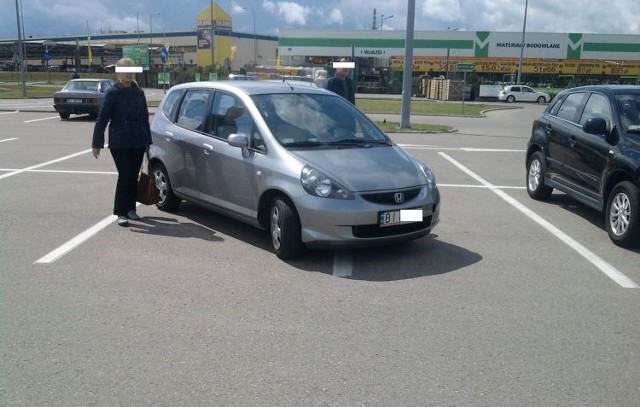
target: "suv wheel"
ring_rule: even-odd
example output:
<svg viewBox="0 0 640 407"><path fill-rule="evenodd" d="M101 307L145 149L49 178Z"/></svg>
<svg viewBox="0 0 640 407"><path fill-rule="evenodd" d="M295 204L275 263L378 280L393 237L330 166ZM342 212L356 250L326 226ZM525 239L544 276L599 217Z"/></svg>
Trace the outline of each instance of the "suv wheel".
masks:
<svg viewBox="0 0 640 407"><path fill-rule="evenodd" d="M161 163L157 163L153 166L152 170L159 192L159 200L156 206L163 211L172 211L177 209L181 203L181 199L174 194L171 187L171 183L165 167Z"/></svg>
<svg viewBox="0 0 640 407"><path fill-rule="evenodd" d="M270 231L273 248L278 257L282 259L291 259L299 256L304 248L303 244L301 240L301 226L298 216L287 201L281 197L275 197L272 201L270 208Z"/></svg>
<svg viewBox="0 0 640 407"><path fill-rule="evenodd" d="M617 184L613 189L608 199L605 216L607 231L611 240L617 245L624 247L632 247L637 246L640 241L640 193L637 187L628 181L624 181Z"/></svg>
<svg viewBox="0 0 640 407"><path fill-rule="evenodd" d="M545 160L543 154L539 151L537 151L529 158L527 168L527 191L530 197L536 200L546 200L551 194L554 189L544 184L546 169Z"/></svg>
<svg viewBox="0 0 640 407"><path fill-rule="evenodd" d="M509 95L506 99L506 100L508 103L512 103L515 102L515 97L513 95Z"/></svg>

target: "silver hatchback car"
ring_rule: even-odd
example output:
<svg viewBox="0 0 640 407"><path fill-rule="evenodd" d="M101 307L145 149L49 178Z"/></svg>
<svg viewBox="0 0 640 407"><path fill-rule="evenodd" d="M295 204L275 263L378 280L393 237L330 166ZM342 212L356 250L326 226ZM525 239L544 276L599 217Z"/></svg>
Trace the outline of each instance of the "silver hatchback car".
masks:
<svg viewBox="0 0 640 407"><path fill-rule="evenodd" d="M159 210L176 210L184 199L270 232L274 252L282 259L297 257L308 247L370 246L410 240L428 235L438 222L440 198L433 171L396 145L360 111L341 97L320 88L262 81L189 82L175 86L165 95L151 124L153 143L150 149L151 164L160 192Z"/></svg>

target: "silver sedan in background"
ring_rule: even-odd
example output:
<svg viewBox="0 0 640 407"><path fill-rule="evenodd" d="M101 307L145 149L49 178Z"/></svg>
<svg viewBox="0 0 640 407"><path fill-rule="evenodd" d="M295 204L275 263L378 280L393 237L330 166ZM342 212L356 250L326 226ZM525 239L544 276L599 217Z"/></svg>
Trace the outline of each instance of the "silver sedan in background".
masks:
<svg viewBox="0 0 640 407"><path fill-rule="evenodd" d="M168 211L176 210L184 199L270 232L273 249L279 257L285 259L299 256L305 247L352 247L386 244L427 236L438 222L440 199L434 175L427 165L418 161L394 143L358 109L339 96L323 89L284 82L250 81L189 83L175 86L165 95L151 124L153 143L150 149L151 165L162 196L157 208Z"/></svg>

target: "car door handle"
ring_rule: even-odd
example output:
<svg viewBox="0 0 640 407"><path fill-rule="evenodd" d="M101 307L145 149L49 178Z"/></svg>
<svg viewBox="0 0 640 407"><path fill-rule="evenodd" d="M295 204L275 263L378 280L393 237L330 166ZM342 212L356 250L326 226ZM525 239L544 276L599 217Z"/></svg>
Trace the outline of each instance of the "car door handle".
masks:
<svg viewBox="0 0 640 407"><path fill-rule="evenodd" d="M164 134L167 141L170 141L174 136L174 134L173 133L169 131L165 131Z"/></svg>
<svg viewBox="0 0 640 407"><path fill-rule="evenodd" d="M203 143L204 151L205 154L209 155L214 149L212 145L205 143Z"/></svg>
<svg viewBox="0 0 640 407"><path fill-rule="evenodd" d="M569 137L569 145L572 147L576 145L577 143L577 141L575 137L574 136L570 136L572 137Z"/></svg>

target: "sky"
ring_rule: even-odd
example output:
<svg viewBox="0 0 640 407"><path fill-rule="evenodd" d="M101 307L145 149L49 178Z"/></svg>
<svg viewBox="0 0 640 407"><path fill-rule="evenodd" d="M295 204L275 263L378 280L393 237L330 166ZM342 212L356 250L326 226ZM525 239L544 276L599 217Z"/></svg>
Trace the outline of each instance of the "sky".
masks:
<svg viewBox="0 0 640 407"><path fill-rule="evenodd" d="M120 30L134 33L138 28L145 32L179 31L196 29L195 17L211 3L206 0L0 0L0 39L17 39L17 22L16 3L21 4L25 37L72 36ZM405 30L409 0L297 0L285 1L263 0L221 0L216 2L233 18L233 31L252 33L254 13L256 33L276 36L281 29L315 29L372 30L374 9L376 9L376 27L380 29L380 21L384 15L383 30ZM629 34L640 35L640 0L528 0L526 32ZM526 0L415 0L415 30L439 31L450 29L465 31L499 31L522 32Z"/></svg>

